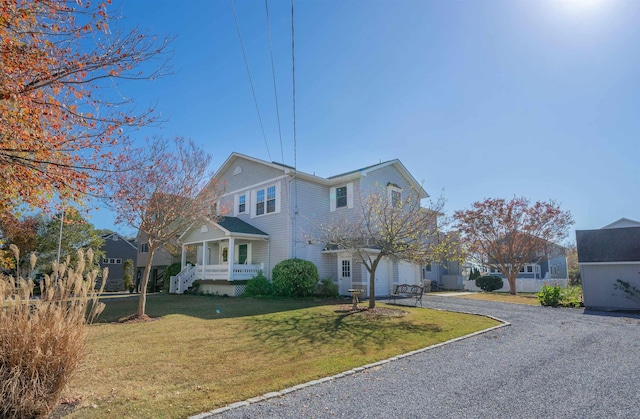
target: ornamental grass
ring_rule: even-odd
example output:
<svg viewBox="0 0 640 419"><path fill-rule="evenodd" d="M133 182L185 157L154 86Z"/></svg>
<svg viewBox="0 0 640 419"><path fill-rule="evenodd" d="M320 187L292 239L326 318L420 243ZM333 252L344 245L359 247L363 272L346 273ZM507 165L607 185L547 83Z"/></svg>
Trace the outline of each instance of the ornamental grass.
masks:
<svg viewBox="0 0 640 419"><path fill-rule="evenodd" d="M61 393L79 365L85 353L86 324L94 320L105 307L97 300L104 287L107 271L103 272L100 288L96 289L99 271L93 268L93 251L78 250L78 263L75 269L69 266L69 257L65 262L52 266L57 275L45 276L39 284L41 296L34 295L35 284L31 278L16 277L0 274L0 418L35 418L48 416L59 403ZM20 253L13 244L11 248L18 262ZM36 258L31 255L31 271L35 268Z"/></svg>

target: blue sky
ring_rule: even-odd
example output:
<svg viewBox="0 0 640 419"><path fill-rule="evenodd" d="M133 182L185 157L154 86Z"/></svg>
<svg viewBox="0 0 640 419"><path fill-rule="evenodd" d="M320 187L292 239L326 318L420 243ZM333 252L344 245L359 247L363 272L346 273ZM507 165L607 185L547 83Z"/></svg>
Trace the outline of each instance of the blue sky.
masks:
<svg viewBox="0 0 640 419"><path fill-rule="evenodd" d="M636 43L640 37L640 2L596 0L540 1L484 1L298 0L295 5L295 73L298 170L325 177L398 157L432 196L445 195L448 214L485 198L525 196L533 200L555 200L574 215L576 229L599 228L622 217L640 220L640 54ZM119 4L123 25L138 26L160 36L177 36L172 46L174 75L153 81L120 85L121 94L134 98L141 110L152 104L165 121L160 127L146 127L134 135L140 138L156 135L190 137L213 156L213 171L234 151L264 159L294 164L290 1L268 1L281 123L283 153L280 148L264 1L235 0L235 7L267 139L263 138L243 58L230 2L197 0L183 3L152 0L124 0ZM96 228L113 228L128 234L130 230L113 224L113 215L104 210L91 213Z"/></svg>

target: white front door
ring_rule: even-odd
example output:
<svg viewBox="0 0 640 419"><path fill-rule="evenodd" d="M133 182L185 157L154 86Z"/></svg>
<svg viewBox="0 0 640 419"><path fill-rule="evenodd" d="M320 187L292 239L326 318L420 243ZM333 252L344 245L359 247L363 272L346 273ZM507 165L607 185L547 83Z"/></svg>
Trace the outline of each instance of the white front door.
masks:
<svg viewBox="0 0 640 419"><path fill-rule="evenodd" d="M391 276L389 270L391 269L391 265L388 261L383 259L379 263L376 270L375 275L375 296L388 296L390 293L390 280Z"/></svg>
<svg viewBox="0 0 640 419"><path fill-rule="evenodd" d="M352 288L352 261L350 257L338 257L338 267L339 289L339 293L342 295L349 295L351 294L347 291Z"/></svg>

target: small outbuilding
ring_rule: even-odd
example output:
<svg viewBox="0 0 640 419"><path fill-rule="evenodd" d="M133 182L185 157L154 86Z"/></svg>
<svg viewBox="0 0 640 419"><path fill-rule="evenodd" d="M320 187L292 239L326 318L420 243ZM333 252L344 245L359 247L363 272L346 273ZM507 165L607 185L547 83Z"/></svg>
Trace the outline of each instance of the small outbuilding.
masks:
<svg viewBox="0 0 640 419"><path fill-rule="evenodd" d="M584 303L586 307L604 310L635 310L640 309L640 292L635 297L629 295L617 287L619 280L629 284L632 289L640 290L640 222L623 218L598 230L576 230L576 239L579 264L582 282Z"/></svg>

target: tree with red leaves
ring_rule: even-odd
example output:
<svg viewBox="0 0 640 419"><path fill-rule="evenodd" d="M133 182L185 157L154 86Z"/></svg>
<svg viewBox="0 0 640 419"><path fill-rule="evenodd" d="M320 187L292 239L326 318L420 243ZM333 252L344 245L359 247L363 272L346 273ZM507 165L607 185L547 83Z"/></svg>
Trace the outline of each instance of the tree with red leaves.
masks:
<svg viewBox="0 0 640 419"><path fill-rule="evenodd" d="M477 255L484 260L486 265L499 271L507 278L511 294L516 294L516 277L526 264L538 261L547 256L554 246L567 236L568 229L573 223L570 212L561 210L555 202L536 202L532 204L528 199L521 197L508 201L504 199L488 199L473 204L471 209L455 212L454 217L463 242L470 254Z"/></svg>
<svg viewBox="0 0 640 419"><path fill-rule="evenodd" d="M111 0L95 4L85 0L0 0L0 167L0 216L5 215L21 204L47 209L56 195L63 200L82 202L87 194L100 194L102 190L102 174L110 170L128 129L142 126L152 121L149 110L136 114L127 106L129 99L116 97L114 86L119 80L154 78L166 68L163 60L149 74L135 70L141 63L163 57L168 40L160 41L136 29L126 32L119 31L114 18L108 14Z"/></svg>
<svg viewBox="0 0 640 419"><path fill-rule="evenodd" d="M175 243L177 237L199 218L205 216L216 218L211 212L221 194L221 190L207 170L211 157L192 142L177 137L172 143L157 137L144 147L130 150L132 164L130 169L117 173L115 181L116 188L111 203L117 214L116 223L122 223L137 229L146 240L148 247L148 257L141 283L141 289L137 317L144 317L146 308L146 290L154 254L159 249Z"/></svg>

